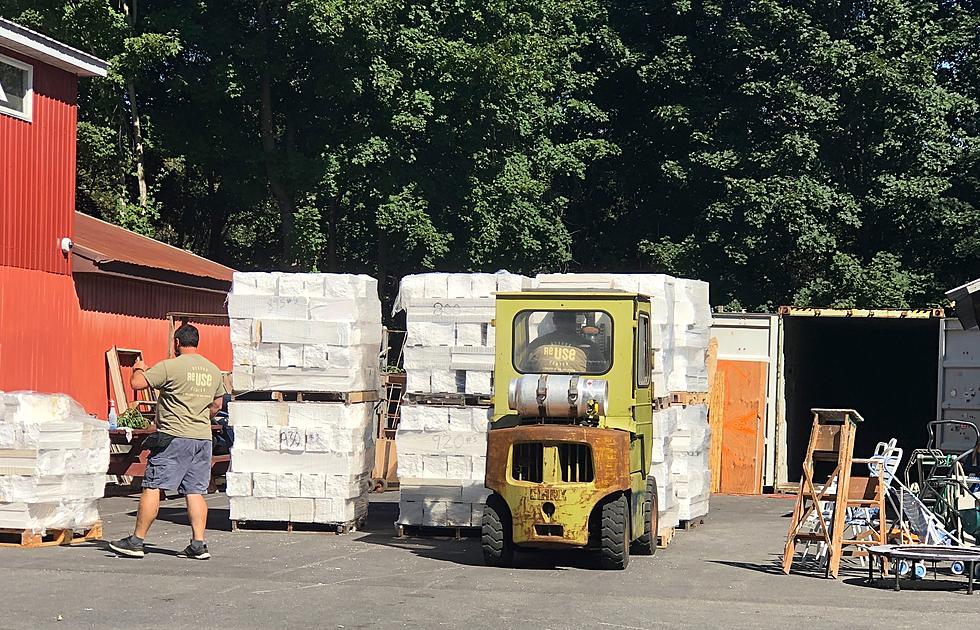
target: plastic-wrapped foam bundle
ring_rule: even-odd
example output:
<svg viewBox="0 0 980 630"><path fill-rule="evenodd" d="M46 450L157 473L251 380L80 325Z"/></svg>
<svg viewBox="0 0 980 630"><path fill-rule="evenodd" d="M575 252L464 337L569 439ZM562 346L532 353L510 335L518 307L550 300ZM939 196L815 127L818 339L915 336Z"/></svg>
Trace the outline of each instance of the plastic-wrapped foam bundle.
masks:
<svg viewBox="0 0 980 630"><path fill-rule="evenodd" d="M99 519L97 500L103 496L109 460L109 441L106 423L90 416L69 396L62 394L46 394L30 392L0 393L0 527L41 532L48 529L84 529L96 524Z"/></svg>

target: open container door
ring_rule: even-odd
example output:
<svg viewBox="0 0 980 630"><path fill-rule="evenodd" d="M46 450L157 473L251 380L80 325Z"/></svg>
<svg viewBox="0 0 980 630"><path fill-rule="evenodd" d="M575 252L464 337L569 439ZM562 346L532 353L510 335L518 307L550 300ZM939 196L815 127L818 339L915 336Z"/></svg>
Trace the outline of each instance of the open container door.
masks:
<svg viewBox="0 0 980 630"><path fill-rule="evenodd" d="M783 450L776 458L783 470L777 470L777 490L791 490L797 487L811 427L811 408L851 408L859 411L865 419L856 435L855 456L870 456L877 442L895 437L907 453L926 444L926 423L935 419L937 406L937 381L939 372L941 309L908 310L808 309L781 307L783 339L782 354L784 389L782 432L776 448Z"/></svg>

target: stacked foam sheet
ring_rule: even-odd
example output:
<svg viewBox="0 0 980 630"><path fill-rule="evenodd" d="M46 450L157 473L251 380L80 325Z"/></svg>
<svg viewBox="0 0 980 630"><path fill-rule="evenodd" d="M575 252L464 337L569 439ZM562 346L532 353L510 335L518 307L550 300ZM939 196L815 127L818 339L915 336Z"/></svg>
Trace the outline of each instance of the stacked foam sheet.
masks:
<svg viewBox="0 0 980 630"><path fill-rule="evenodd" d="M672 324L670 365L667 375L667 390L674 392L708 392L708 383L705 356L708 348L710 337L711 318L708 283L702 281L685 279L674 279L672 295Z"/></svg>
<svg viewBox="0 0 980 630"><path fill-rule="evenodd" d="M489 409L485 407L455 407L431 405L403 405L396 440L398 447L397 468L400 486L400 510L398 523L408 525L465 527L480 525L483 507L489 491L484 488L486 460L486 434L489 422Z"/></svg>
<svg viewBox="0 0 980 630"><path fill-rule="evenodd" d="M653 415L653 445L651 459L650 475L656 479L658 484L658 534L662 534L679 524L680 507L673 479L672 470L674 458L673 442L672 436L676 432L678 419L677 408L671 407L656 411Z"/></svg>
<svg viewBox="0 0 980 630"><path fill-rule="evenodd" d="M672 461L670 470L678 505L678 516L680 520L689 520L707 515L711 483L709 464L710 442L710 428L707 415L707 407L703 405L693 405L685 407L671 407L677 417L677 427L671 438Z"/></svg>
<svg viewBox="0 0 980 630"><path fill-rule="evenodd" d="M358 520L366 514L370 486L369 475L373 466L376 411L373 403L356 404L305 402L261 402L248 401L229 403L229 421L236 431L230 470L226 478L232 519L328 523L344 523Z"/></svg>
<svg viewBox="0 0 980 630"><path fill-rule="evenodd" d="M407 331L403 353L403 364L407 374L406 392L416 393L489 395L493 391L494 329L490 324L495 315L494 293L500 291L519 291L529 286L530 278L502 272L495 274L455 274L435 273L407 276L402 279L394 311L405 310Z"/></svg>
<svg viewBox="0 0 980 630"><path fill-rule="evenodd" d="M381 312L376 280L364 275L330 274L236 273L228 305L234 359L233 382L235 391L272 390L284 391L345 392L378 389L380 380L378 353L382 337Z"/></svg>
<svg viewBox="0 0 980 630"><path fill-rule="evenodd" d="M88 416L80 406L67 395L19 392L0 395L0 527L41 532L47 529L80 529L92 526L99 520L97 500L103 496L109 460L109 441L106 423Z"/></svg>
<svg viewBox="0 0 980 630"><path fill-rule="evenodd" d="M403 277L394 310L406 310L407 334L403 355L407 378L407 392L418 394L458 394L486 396L492 394L495 340L494 329L490 324L495 316L494 292L521 291L531 285L530 278L505 272L493 274L424 274ZM490 411L487 406L452 407L420 404L402 406L397 440L398 456L397 472L400 484L400 524L430 526L479 526L487 493L484 487L487 429Z"/></svg>

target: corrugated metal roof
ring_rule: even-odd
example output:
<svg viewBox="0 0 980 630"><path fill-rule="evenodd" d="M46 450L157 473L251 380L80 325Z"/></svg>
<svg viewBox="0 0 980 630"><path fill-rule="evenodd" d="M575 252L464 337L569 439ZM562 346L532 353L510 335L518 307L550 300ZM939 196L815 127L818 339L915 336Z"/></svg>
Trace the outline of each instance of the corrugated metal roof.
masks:
<svg viewBox="0 0 980 630"><path fill-rule="evenodd" d="M138 234L76 211L74 225L74 239L76 252L100 267L108 263L118 262L153 269L160 269L188 275L231 282L233 269L186 251Z"/></svg>
<svg viewBox="0 0 980 630"><path fill-rule="evenodd" d="M108 62L39 33L33 31L0 16L0 45L22 53L32 58L80 76L88 77L93 76L106 77Z"/></svg>

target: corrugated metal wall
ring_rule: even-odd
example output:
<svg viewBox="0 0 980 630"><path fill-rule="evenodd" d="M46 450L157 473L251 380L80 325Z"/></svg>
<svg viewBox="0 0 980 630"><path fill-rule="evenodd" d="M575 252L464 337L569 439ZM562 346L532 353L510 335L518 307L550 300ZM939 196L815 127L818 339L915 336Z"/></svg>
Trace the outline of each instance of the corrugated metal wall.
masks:
<svg viewBox="0 0 980 630"><path fill-rule="evenodd" d="M31 390L54 392L72 392L74 345L72 341L78 314L78 305L71 276L0 266L0 391Z"/></svg>
<svg viewBox="0 0 980 630"><path fill-rule="evenodd" d="M77 79L74 75L1 48L0 53L33 65L33 122L28 122L0 113L0 264L61 274L70 274L70 262L60 251L60 238L72 236L73 215L75 200L76 124Z"/></svg>
<svg viewBox="0 0 980 630"><path fill-rule="evenodd" d="M169 325L166 318L168 312L205 313L227 313L224 294L210 293L95 274L75 274L75 285L80 306L74 354L75 374L74 386L75 396L89 412L105 417L108 404L108 384L105 352L112 346L143 350L145 361L151 364L166 358L169 348ZM217 324L212 320L191 320L201 333L200 352L224 371L230 370L232 363L230 336L227 322ZM128 370L124 370L127 383L128 390Z"/></svg>
<svg viewBox="0 0 980 630"><path fill-rule="evenodd" d="M223 295L152 284L94 274L77 274L73 283L71 276L0 266L0 390L12 391L21 389L69 393L89 412L105 418L108 406L108 377L105 353L112 345L143 350L146 361L152 364L167 357L169 329L166 312L226 313ZM232 358L228 325L191 320L201 331L200 352L223 370L231 370Z"/></svg>

